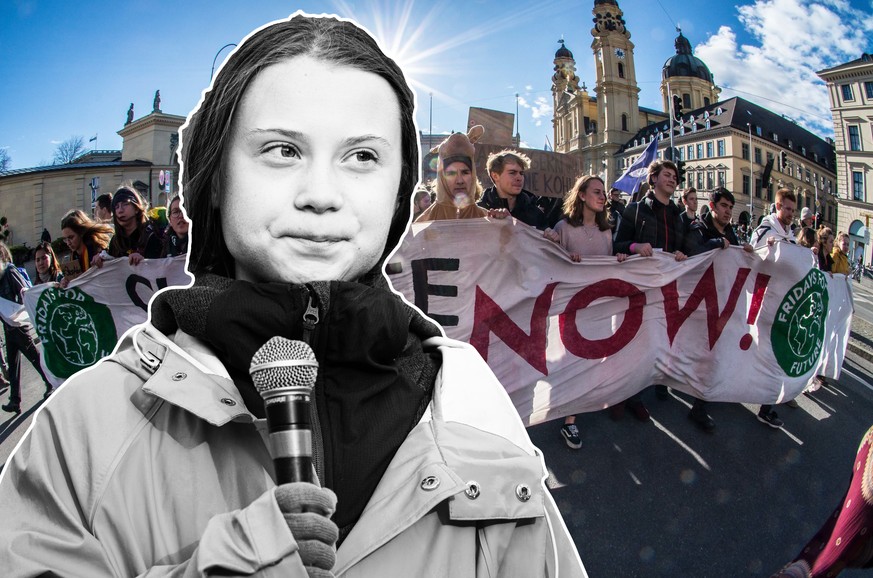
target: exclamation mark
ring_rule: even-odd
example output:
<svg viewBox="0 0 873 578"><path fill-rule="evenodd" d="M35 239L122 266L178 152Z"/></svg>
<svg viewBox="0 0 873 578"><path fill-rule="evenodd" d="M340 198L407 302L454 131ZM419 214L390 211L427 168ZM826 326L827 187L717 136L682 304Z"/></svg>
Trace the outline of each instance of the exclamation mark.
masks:
<svg viewBox="0 0 873 578"><path fill-rule="evenodd" d="M747 319L748 325L755 325L759 313L762 306L764 295L771 276L759 273L756 277L755 285ZM749 332L740 339L740 348L745 351L749 349L753 342L753 337Z"/></svg>

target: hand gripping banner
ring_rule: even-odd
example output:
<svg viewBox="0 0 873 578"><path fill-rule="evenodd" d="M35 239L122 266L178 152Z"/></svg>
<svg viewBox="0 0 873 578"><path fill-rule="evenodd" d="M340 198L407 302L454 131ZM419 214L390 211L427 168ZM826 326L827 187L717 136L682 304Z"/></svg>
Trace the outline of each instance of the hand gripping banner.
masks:
<svg viewBox="0 0 873 578"><path fill-rule="evenodd" d="M511 219L500 221L475 219L414 224L386 269L394 287L421 310L443 326L447 336L468 342L478 350L508 391L523 420L530 425L572 414L602 409L622 401L651 384L664 384L711 402L776 403L797 397L816 374L838 378L846 347L852 314L851 286L845 275L831 275L815 269L812 252L784 242L750 254L737 247L712 251L677 263L671 254L658 252L652 257L633 257L619 264L614 257L591 257L574 264L561 247L543 238L541 232Z"/></svg>

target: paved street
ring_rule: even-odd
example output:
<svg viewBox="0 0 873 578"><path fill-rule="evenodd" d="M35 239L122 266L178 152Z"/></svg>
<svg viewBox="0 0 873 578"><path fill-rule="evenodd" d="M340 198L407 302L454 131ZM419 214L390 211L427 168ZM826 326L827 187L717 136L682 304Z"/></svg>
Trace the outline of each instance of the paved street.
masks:
<svg viewBox="0 0 873 578"><path fill-rule="evenodd" d="M765 577L789 560L830 514L848 485L851 463L861 436L873 421L873 364L849 353L840 382L800 398L797 410L782 406L777 409L786 423L784 430L769 429L754 418L755 405L713 404L711 412L718 426L712 436L699 431L687 417L689 402L682 393L658 402L650 389L643 396L654 417L652 423L640 424L628 414L622 422L612 422L605 411L579 417L584 443L582 450L569 450L559 435L557 422L530 428L532 439L545 453L551 475L549 483L592 578L679 577L708 578ZM4 463L42 403L42 386L31 365L24 363L23 412L20 416L0 415L0 458ZM849 578L867 575L859 570L840 574Z"/></svg>

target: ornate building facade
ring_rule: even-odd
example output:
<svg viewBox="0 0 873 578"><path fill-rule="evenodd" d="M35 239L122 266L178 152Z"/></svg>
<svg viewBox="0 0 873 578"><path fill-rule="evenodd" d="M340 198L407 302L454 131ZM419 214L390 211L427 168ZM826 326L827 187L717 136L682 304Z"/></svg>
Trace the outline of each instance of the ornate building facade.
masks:
<svg viewBox="0 0 873 578"><path fill-rule="evenodd" d="M837 177L837 191L839 207L838 229L851 235L850 257L854 260L863 257L864 264L873 265L873 249L870 242L871 217L873 217L873 197L869 191L873 180L873 55L864 53L860 58L817 73L827 84L835 133Z"/></svg>
<svg viewBox="0 0 873 578"><path fill-rule="evenodd" d="M583 172L602 175L608 185L615 181L654 138L660 138L658 158L664 158L672 140L675 159L684 161L687 172L686 186L695 186L702 202L713 188L724 185L736 195L735 221L756 224L770 209L774 190L785 185L796 191L799 207L817 208L826 224L834 226L837 220L834 145L777 114L739 97L719 102L721 92L705 62L694 56L690 41L679 31L674 44L676 54L667 59L662 69L661 91L663 111L640 107L634 61L634 47L617 0L594 0L591 44L597 76L593 96L576 74L576 61L562 40L555 55L552 88L554 103L554 151L579 156ZM762 181L768 160L773 159L769 189ZM682 108L678 119L674 118L674 97Z"/></svg>

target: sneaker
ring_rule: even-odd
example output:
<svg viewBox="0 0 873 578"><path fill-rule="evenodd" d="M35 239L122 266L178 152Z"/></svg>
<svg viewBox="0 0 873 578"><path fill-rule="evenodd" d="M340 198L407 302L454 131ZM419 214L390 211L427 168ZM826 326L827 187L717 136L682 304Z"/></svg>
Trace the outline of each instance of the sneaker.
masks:
<svg viewBox="0 0 873 578"><path fill-rule="evenodd" d="M666 400L670 398L667 386L663 385L655 385L656 397L660 400Z"/></svg>
<svg viewBox="0 0 873 578"><path fill-rule="evenodd" d="M642 422L646 422L650 420L650 416L649 412L645 406L641 401L632 401L627 403L628 409L629 407L634 416L638 421Z"/></svg>
<svg viewBox="0 0 873 578"><path fill-rule="evenodd" d="M568 447L572 449L577 449L581 448L582 444L578 428L575 424L565 424L561 429L561 433Z"/></svg>
<svg viewBox="0 0 873 578"><path fill-rule="evenodd" d="M714 420L704 411L697 412L693 409L689 412L688 416L699 428L708 433L714 432L715 427Z"/></svg>
<svg viewBox="0 0 873 578"><path fill-rule="evenodd" d="M14 403L10 401L10 402L4 405L0 406L3 411L12 413L17 414L21 413L20 404Z"/></svg>
<svg viewBox="0 0 873 578"><path fill-rule="evenodd" d="M756 418L763 423L773 428L777 429L782 427L784 423L778 416L776 412L771 410L769 413L764 414L758 413Z"/></svg>
<svg viewBox="0 0 873 578"><path fill-rule="evenodd" d="M792 399L786 402L785 401L785 405L789 407L794 409L799 408L799 403L795 400L797 399Z"/></svg>

